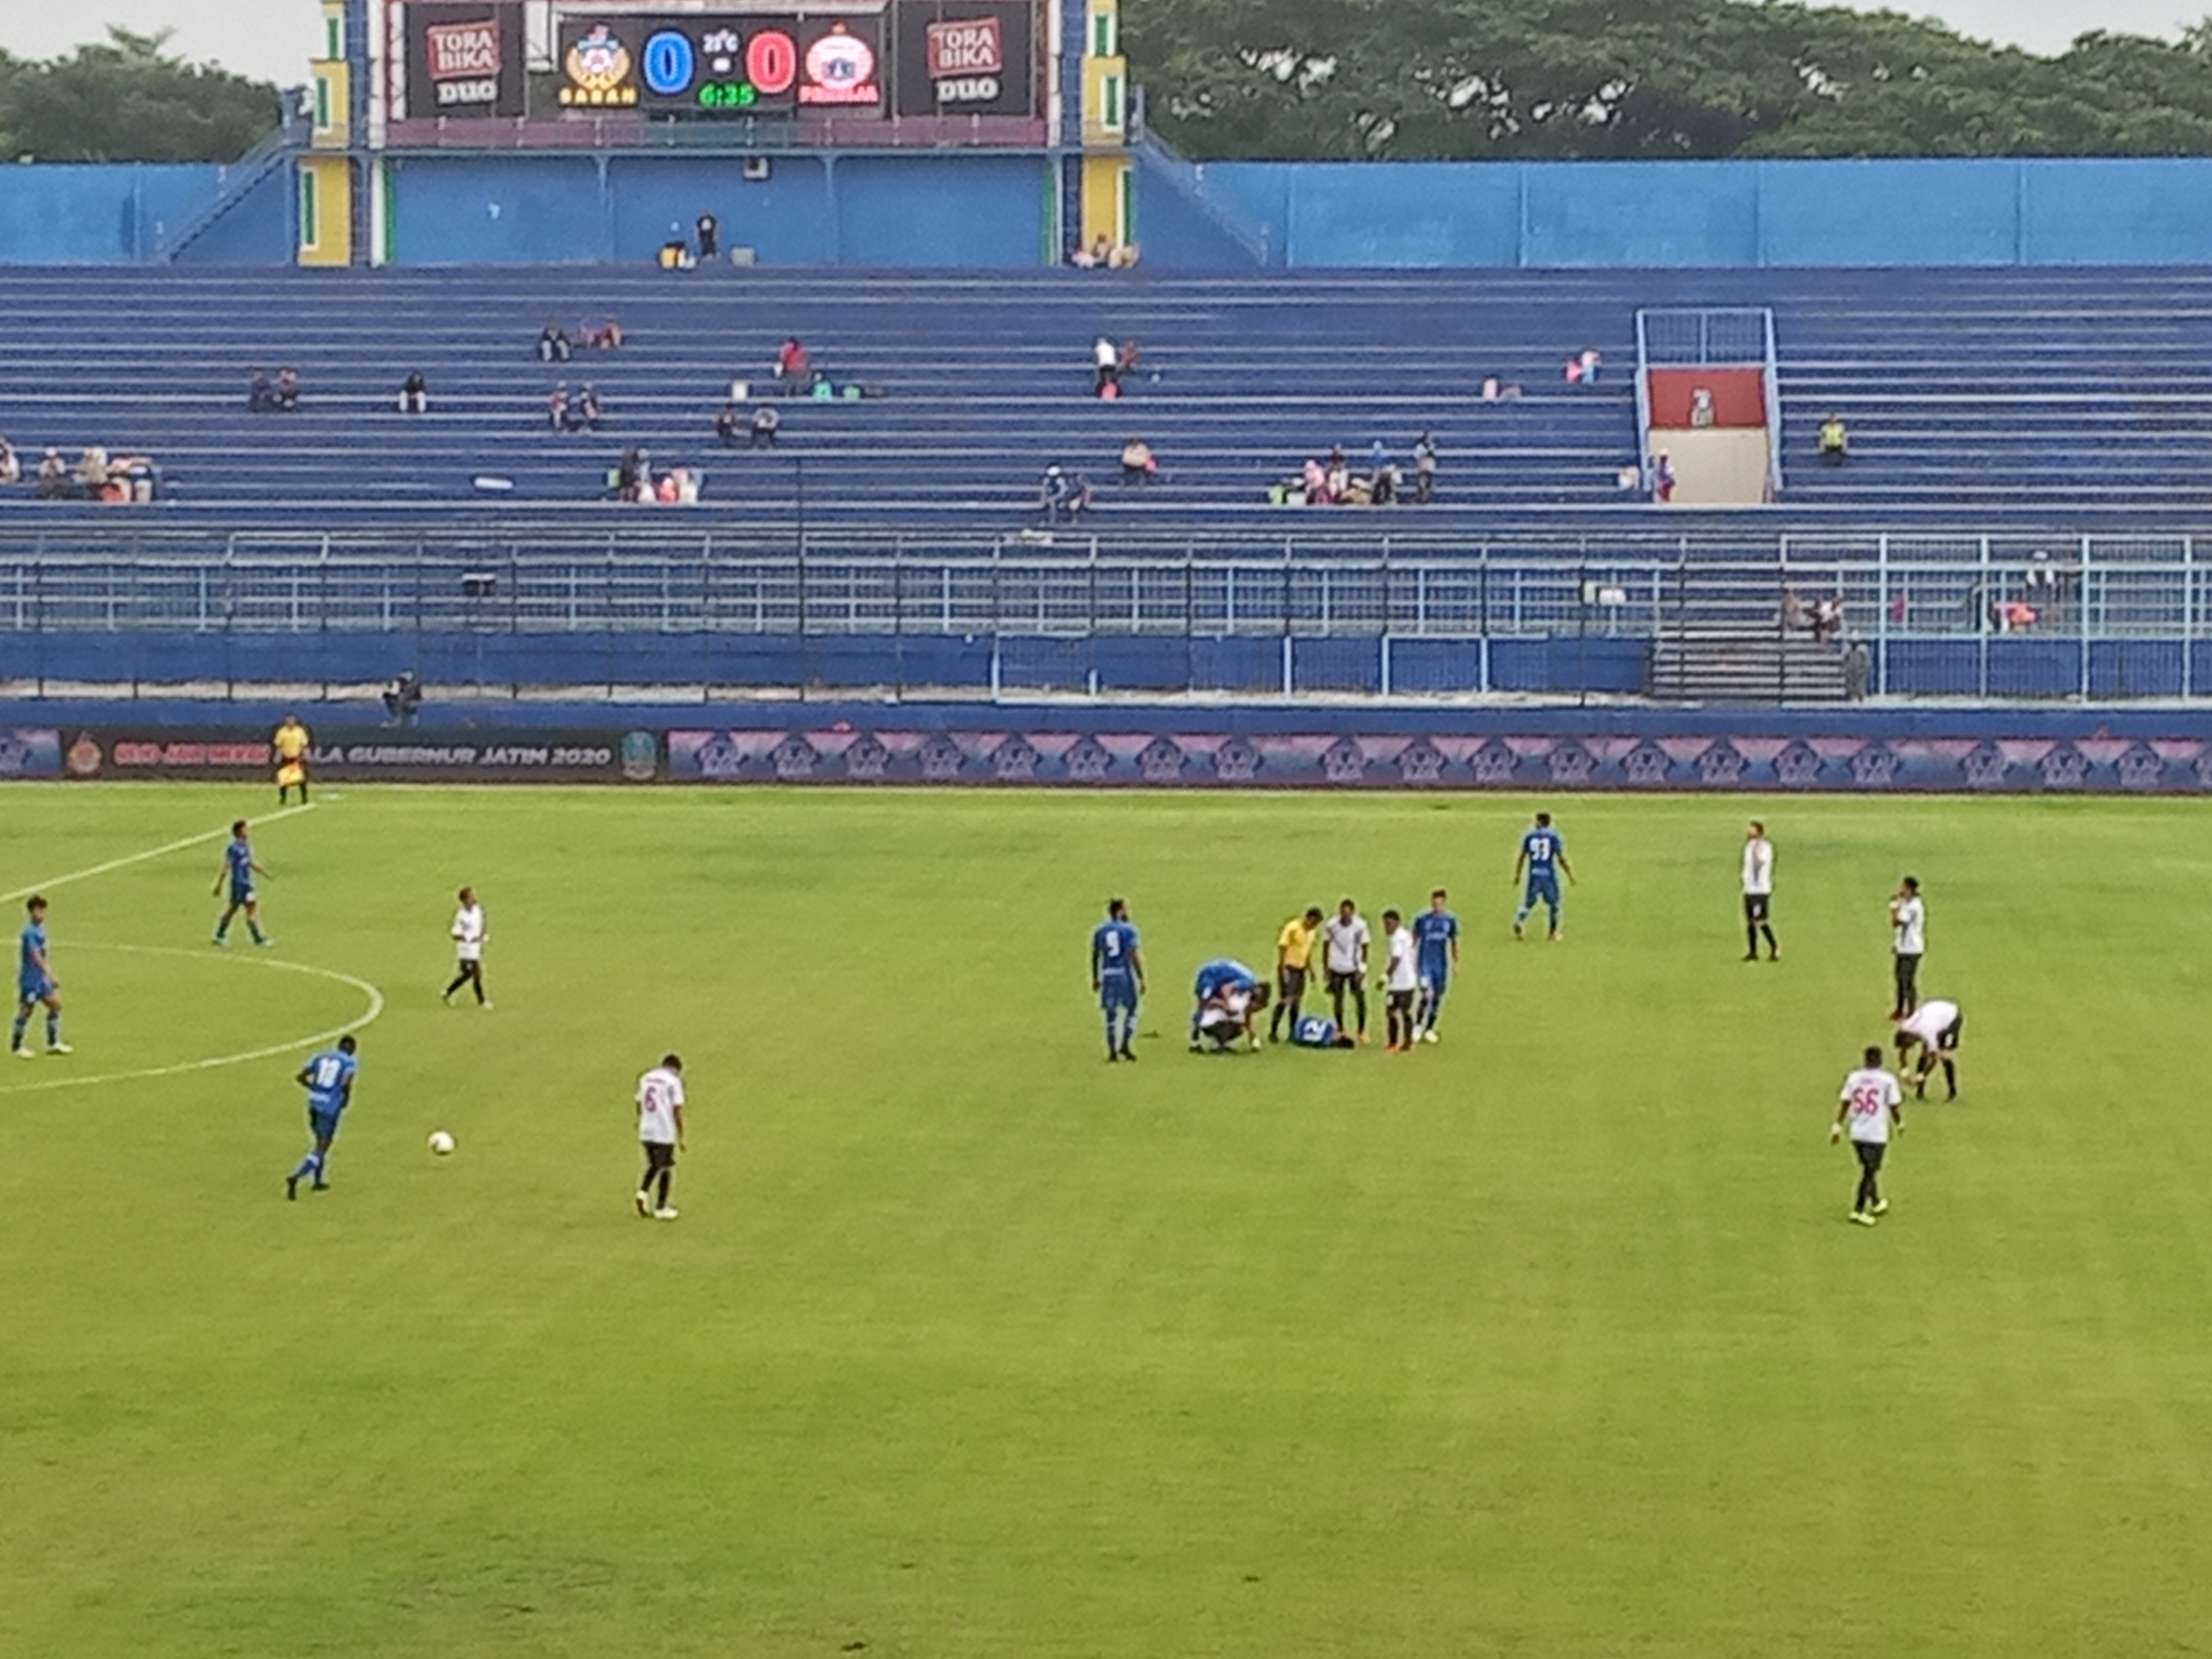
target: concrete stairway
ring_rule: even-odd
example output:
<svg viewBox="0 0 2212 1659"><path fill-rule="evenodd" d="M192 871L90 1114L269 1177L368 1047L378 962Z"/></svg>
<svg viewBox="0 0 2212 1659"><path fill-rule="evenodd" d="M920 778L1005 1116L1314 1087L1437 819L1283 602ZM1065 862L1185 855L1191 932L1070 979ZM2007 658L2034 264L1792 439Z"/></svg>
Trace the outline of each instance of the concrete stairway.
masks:
<svg viewBox="0 0 2212 1659"><path fill-rule="evenodd" d="M1780 638L1771 628L1754 629L1727 624L1680 626L1665 629L1653 642L1649 692L1656 699L1688 702L1761 704L1840 702L1847 698L1842 647L1801 637Z"/></svg>

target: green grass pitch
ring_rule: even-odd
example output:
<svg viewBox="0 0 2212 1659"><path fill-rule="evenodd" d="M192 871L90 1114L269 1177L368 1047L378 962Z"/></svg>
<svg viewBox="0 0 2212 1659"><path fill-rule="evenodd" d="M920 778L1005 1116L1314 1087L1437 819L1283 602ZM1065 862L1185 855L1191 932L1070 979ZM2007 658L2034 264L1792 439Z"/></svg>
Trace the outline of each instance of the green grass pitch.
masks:
<svg viewBox="0 0 2212 1659"><path fill-rule="evenodd" d="M0 1069L0 1651L10 1655L682 1656L1183 1659L1186 1655L2144 1655L2212 1647L2212 1117L2203 1082L2212 848L2202 804L2150 801L1574 799L1554 802L1577 872L1563 945L1511 942L1510 869L1533 798L504 791L349 789L261 831L272 951L210 948L214 841L52 886L52 932L76 1054ZM1412 908L1441 881L1467 929L1442 1044L1412 1055L1182 1053L1189 975L1217 951L1265 964L1279 921L1306 902ZM1923 878L1932 919L1923 990L1966 1005L1962 1103L1909 1108L1879 1229L1844 1224L1854 1170L1824 1134L1843 1073L1887 1027L1886 895L1907 870ZM268 808L258 789L22 787L0 796L0 891L122 859ZM329 1193L287 1205L281 1182L303 1147L297 1040L356 1019L380 988ZM693 1124L672 1226L634 1217L633 1080L670 1047L686 1058ZM1153 978L1135 1067L1103 1065L1083 956L1103 899L1129 897ZM1778 843L1780 965L1742 964L1735 883L1743 818L1757 812ZM491 1013L440 1006L453 890L471 881L489 906Z"/></svg>

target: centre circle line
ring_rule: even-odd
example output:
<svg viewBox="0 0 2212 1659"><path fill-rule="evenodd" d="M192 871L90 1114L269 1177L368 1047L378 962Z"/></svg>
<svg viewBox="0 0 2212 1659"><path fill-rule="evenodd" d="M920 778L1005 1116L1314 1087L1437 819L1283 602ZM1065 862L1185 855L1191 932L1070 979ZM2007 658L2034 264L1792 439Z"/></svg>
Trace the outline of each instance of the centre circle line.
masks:
<svg viewBox="0 0 2212 1659"><path fill-rule="evenodd" d="M180 1075L253 1061L314 1047L374 1023L386 1008L383 992L371 981L338 970L264 957L222 957L234 964L296 973L342 983L366 994L367 1011L358 1018L314 1034L230 1054L167 1065L85 1076L67 1076L0 1085L0 1096ZM131 954L174 957L196 961L211 961L207 951L172 946L77 942L70 945L70 951L104 951Z"/></svg>

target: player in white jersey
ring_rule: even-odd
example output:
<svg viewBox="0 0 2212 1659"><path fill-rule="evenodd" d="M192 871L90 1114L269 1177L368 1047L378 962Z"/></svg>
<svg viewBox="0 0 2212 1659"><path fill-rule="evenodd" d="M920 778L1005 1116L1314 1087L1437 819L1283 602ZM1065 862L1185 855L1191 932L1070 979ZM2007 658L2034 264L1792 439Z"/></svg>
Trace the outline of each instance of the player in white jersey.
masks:
<svg viewBox="0 0 2212 1659"><path fill-rule="evenodd" d="M677 1220L678 1212L669 1202L676 1153L684 1146L684 1095L680 1057L672 1053L665 1056L659 1066L641 1074L635 1096L639 1137L645 1157L645 1174L635 1198L637 1214L665 1221ZM658 1204L652 1191L658 1182Z"/></svg>
<svg viewBox="0 0 2212 1659"><path fill-rule="evenodd" d="M1957 1099L1955 1058L1963 1024L1963 1015L1956 1002L1933 998L1923 1003L1899 1024L1895 1036L1898 1069L1901 1073L1911 1071L1917 1098L1924 1099L1927 1081L1939 1061L1945 1074L1948 1100ZM1909 1066L1916 1045L1920 1051L1916 1068Z"/></svg>
<svg viewBox="0 0 2212 1659"><path fill-rule="evenodd" d="M1896 1076L1882 1067L1882 1051L1876 1046L1864 1049L1862 1067L1847 1075L1842 1088L1838 1111L1829 1134L1832 1145L1849 1135L1860 1165L1861 1176L1849 1220L1871 1227L1889 1206L1879 1190L1879 1173L1893 1133L1903 1133L1902 1090Z"/></svg>
<svg viewBox="0 0 2212 1659"><path fill-rule="evenodd" d="M1421 986L1414 936L1394 908L1383 913L1386 962L1382 987L1386 994L1387 1052L1411 1052L1417 1039L1414 1024L1414 999Z"/></svg>
<svg viewBox="0 0 2212 1659"><path fill-rule="evenodd" d="M458 908L449 932L456 950L457 973L442 994L442 1000L450 1004L451 998L462 986L471 986L479 1007L489 1008L483 976L482 957L489 937L484 912L472 889L465 886L458 892Z"/></svg>
<svg viewBox="0 0 2212 1659"><path fill-rule="evenodd" d="M1353 901L1349 896L1341 901L1337 915L1324 924L1325 962L1334 1020L1340 1031L1352 1035L1355 1029L1346 1023L1344 1001L1347 991L1353 999L1357 1020L1356 1035L1358 1043L1367 1043L1367 1002L1364 981L1370 939L1369 925L1358 915Z"/></svg>
<svg viewBox="0 0 2212 1659"><path fill-rule="evenodd" d="M1759 960L1758 943L1763 935L1771 960L1778 960L1778 946L1770 922L1775 853L1760 821L1749 822L1741 867L1744 921L1747 943L1747 963Z"/></svg>
<svg viewBox="0 0 2212 1659"><path fill-rule="evenodd" d="M1893 933L1893 945L1895 1000L1889 1018L1895 1021L1911 1012L1917 1004L1917 975L1925 948L1926 913L1917 878L1907 874L1890 900L1889 914Z"/></svg>

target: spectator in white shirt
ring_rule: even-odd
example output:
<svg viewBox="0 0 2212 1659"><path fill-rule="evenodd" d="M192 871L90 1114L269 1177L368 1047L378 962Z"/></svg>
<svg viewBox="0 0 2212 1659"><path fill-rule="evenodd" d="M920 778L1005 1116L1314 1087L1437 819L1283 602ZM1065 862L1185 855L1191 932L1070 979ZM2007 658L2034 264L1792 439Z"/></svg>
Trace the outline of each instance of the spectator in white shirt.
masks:
<svg viewBox="0 0 2212 1659"><path fill-rule="evenodd" d="M1891 896L1889 913L1893 933L1893 968L1896 999L1890 1017L1894 1021L1911 1013L1917 1005L1917 975L1924 951L1925 910L1916 877L1904 876L1899 890Z"/></svg>

